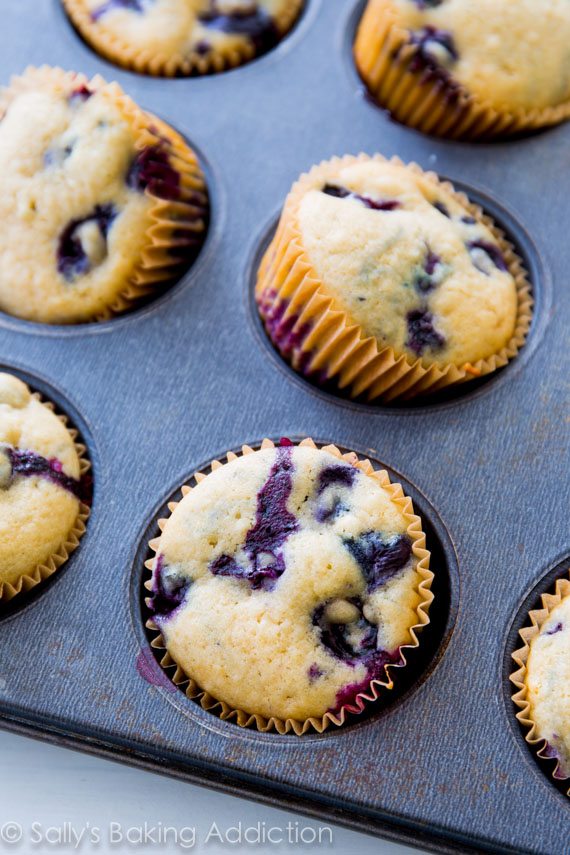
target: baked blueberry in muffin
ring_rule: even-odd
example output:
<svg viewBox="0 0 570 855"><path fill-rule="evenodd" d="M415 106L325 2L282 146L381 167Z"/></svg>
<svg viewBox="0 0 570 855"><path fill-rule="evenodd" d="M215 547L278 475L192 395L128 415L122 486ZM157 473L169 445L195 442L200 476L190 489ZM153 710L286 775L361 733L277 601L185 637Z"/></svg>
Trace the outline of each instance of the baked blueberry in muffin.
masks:
<svg viewBox="0 0 570 855"><path fill-rule="evenodd" d="M142 72L165 75L210 73L234 67L272 49L295 23L303 5L303 0L62 0L72 21L87 41L100 53L115 62Z"/></svg>
<svg viewBox="0 0 570 855"><path fill-rule="evenodd" d="M170 128L146 115L115 86L56 69L28 70L21 78L15 78L0 102L0 310L19 317L49 323L75 323L104 318L128 308L134 301L176 274L182 264L189 264L201 244L207 200L205 186L194 154Z"/></svg>
<svg viewBox="0 0 570 855"><path fill-rule="evenodd" d="M506 351L513 339L519 317L518 283L506 257L506 242L480 212L475 216L468 201L434 176L396 161L363 157L334 160L314 168L294 186L286 202L277 232L261 264L256 291L259 310L271 340L297 370L324 380L340 374L340 382L361 392L365 381L372 390L379 379L377 369L392 371L392 380L401 381L404 369L394 373L394 361L403 357L409 368L419 364L423 373L435 367L438 383L451 366L451 383L490 370L483 363ZM381 354L389 349L393 355L382 363Z"/></svg>
<svg viewBox="0 0 570 855"><path fill-rule="evenodd" d="M149 605L171 659L210 697L244 714L283 721L338 716L375 682L390 684L386 667L405 664L402 648L415 643L414 628L426 620L424 608L431 599L427 552L409 502L384 477L351 455L342 457L336 449L319 449L309 440L296 447L286 439L276 447L267 441L258 452L247 449L243 456L229 455L228 463L213 469L175 508L157 541Z"/></svg>
<svg viewBox="0 0 570 855"><path fill-rule="evenodd" d="M567 47L570 40L570 10L567 3L560 0L481 0L477 4L461 0L369 0L355 41L355 59L364 81L374 96L398 119L426 132L461 138L490 137L555 123L570 116L570 58Z"/></svg>
<svg viewBox="0 0 570 855"><path fill-rule="evenodd" d="M62 420L18 379L12 375L0 373L0 600L19 592L23 584L27 588L53 572L76 545L84 527L82 516L85 510L81 503L81 463L76 443Z"/></svg>

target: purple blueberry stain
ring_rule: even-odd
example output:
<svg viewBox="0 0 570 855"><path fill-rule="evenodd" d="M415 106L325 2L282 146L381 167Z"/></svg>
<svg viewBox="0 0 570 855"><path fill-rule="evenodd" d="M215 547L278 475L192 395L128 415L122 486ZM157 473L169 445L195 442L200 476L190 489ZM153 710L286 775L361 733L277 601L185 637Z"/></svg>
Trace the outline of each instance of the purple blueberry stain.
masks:
<svg viewBox="0 0 570 855"><path fill-rule="evenodd" d="M68 100L71 106L76 106L85 103L94 93L87 85L81 84L72 90L68 96Z"/></svg>
<svg viewBox="0 0 570 855"><path fill-rule="evenodd" d="M492 271L493 266L503 272L508 272L508 267L505 259L501 251L498 246L488 241L482 240L477 240L468 242L467 247L473 264L478 270L486 275L490 275Z"/></svg>
<svg viewBox="0 0 570 855"><path fill-rule="evenodd" d="M140 13L144 13L146 3L142 0L108 0L91 13L91 21L96 22L106 14L115 10L123 9Z"/></svg>
<svg viewBox="0 0 570 855"><path fill-rule="evenodd" d="M438 275L441 271L442 260L440 256L428 248L421 270L416 276L414 282L414 286L420 294L426 294L434 290L439 283L439 279Z"/></svg>
<svg viewBox="0 0 570 855"><path fill-rule="evenodd" d="M360 195L341 186L327 183L322 189L323 194L336 198L343 199L352 199L359 202L369 209L379 211L393 211L401 207L401 203L397 200L378 200L366 195Z"/></svg>
<svg viewBox="0 0 570 855"><path fill-rule="evenodd" d="M178 690L174 683L170 680L166 674L157 664L156 660L151 650L145 648L140 651L135 662L135 666L138 673L145 681L154 686L160 687L170 693L176 693Z"/></svg>
<svg viewBox="0 0 570 855"><path fill-rule="evenodd" d="M446 342L444 336L436 330L433 324L433 315L425 308L420 308L409 311L406 316L408 332L408 338L405 345L419 357L427 349L438 350L444 347Z"/></svg>
<svg viewBox="0 0 570 855"><path fill-rule="evenodd" d="M335 705L329 712L337 713L344 707L350 706L354 705L358 696L370 689L370 683L374 680L381 680L386 677L386 665L399 665L403 664L403 658L399 647L394 651L376 650L368 656L364 662L367 670L365 678L360 681L348 684L337 692L335 700Z"/></svg>
<svg viewBox="0 0 570 855"><path fill-rule="evenodd" d="M289 304L287 300L277 301L275 292L269 292L261 295L258 299L259 310L269 337L274 344L286 358L290 358L294 352L299 355L299 370L303 373L309 373L308 369L312 360L312 352L303 350L303 345L312 328L309 323L299 323L300 319L296 313L292 312L285 317Z"/></svg>
<svg viewBox="0 0 570 855"><path fill-rule="evenodd" d="M168 617L185 602L187 595L192 583L191 579L168 567L162 554L158 554L153 572L152 589L153 595L150 602L150 609L156 617Z"/></svg>
<svg viewBox="0 0 570 855"><path fill-rule="evenodd" d="M128 171L126 178L126 183L129 188L138 192L144 192L148 189L150 193L159 198L169 200L177 200L180 195L180 173L171 165L168 153L161 143L145 147L137 154Z"/></svg>
<svg viewBox="0 0 570 855"><path fill-rule="evenodd" d="M410 539L405 535L399 535L387 540L379 531L370 531L355 537L347 537L342 541L360 568L367 583L368 591L372 593L380 588L398 574L406 565L411 557L412 547Z"/></svg>
<svg viewBox="0 0 570 855"><path fill-rule="evenodd" d="M563 624L562 622L558 622L555 626L546 632L545 631L545 635L549 635L548 636L556 634L563 630Z"/></svg>
<svg viewBox="0 0 570 855"><path fill-rule="evenodd" d="M335 495L327 501L329 502L323 502L318 505L315 511L315 518L317 522L325 524L348 512L349 508L338 495Z"/></svg>
<svg viewBox="0 0 570 855"><path fill-rule="evenodd" d="M57 271L69 282L73 282L77 277L87 273L93 267L93 262L85 250L81 237L80 231L83 226L92 223L97 225L104 247L104 255L106 255L108 233L117 214L116 208L111 204L97 205L91 214L84 218L71 221L61 234L59 240L57 250Z"/></svg>
<svg viewBox="0 0 570 855"><path fill-rule="evenodd" d="M24 450L8 446L4 446L2 450L6 456L11 466L11 474L10 485L16 476L29 477L38 477L43 478L60 487L78 498L82 498L81 482L65 474L63 470L63 464L56 458L46 458L30 450Z"/></svg>
<svg viewBox="0 0 570 855"><path fill-rule="evenodd" d="M317 663L313 663L309 668L307 674L309 683L314 683L324 675L324 673Z"/></svg>
<svg viewBox="0 0 570 855"><path fill-rule="evenodd" d="M286 539L298 529L298 520L287 508L293 485L292 474L293 470L292 445L289 440L283 439L276 451L276 459L269 473L267 480L257 495L256 523L247 533L244 549L249 560L248 566L243 566L233 557L223 554L209 564L209 568L213 575L228 576L247 581L253 589L270 588L286 569L282 549Z"/></svg>

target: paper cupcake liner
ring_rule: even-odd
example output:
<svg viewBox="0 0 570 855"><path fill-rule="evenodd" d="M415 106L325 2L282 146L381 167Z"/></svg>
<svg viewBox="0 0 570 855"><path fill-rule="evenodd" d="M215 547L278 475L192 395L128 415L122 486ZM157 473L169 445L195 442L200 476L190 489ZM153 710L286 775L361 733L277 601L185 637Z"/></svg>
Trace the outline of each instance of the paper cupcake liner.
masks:
<svg viewBox="0 0 570 855"><path fill-rule="evenodd" d="M429 568L430 554L426 547L426 538L421 526L421 518L414 513L412 500L405 495L400 484L392 484L386 471L375 470L368 459L361 459L353 452L343 454L335 445L321 446L326 451L349 462L366 474L375 478L402 511L408 523L407 533L412 541L412 551L418 561L416 569L421 579L417 589L421 599L417 609L417 622L409 630L412 641L399 647L399 661L384 665L385 679L372 679L367 690L359 693L352 702L341 707L338 712L327 712L321 717L311 717L305 720L270 718L236 709L217 699L201 688L176 662L166 649L166 644L156 623L150 618L145 625L152 634L151 647L156 651L166 651L159 661L173 683L191 699L199 702L203 709L213 713L223 720L231 720L241 727L254 727L261 732L276 731L280 734L293 733L298 736L314 730L320 734L331 725L342 726L348 715L361 714L368 704L377 700L385 690L392 689L394 685L390 670L404 667L407 663L405 651L419 647L418 633L430 622L428 612L434 597L431 587L434 574ZM208 477L209 472L197 472L194 476L195 483L199 483ZM156 553L159 548L160 537L149 541L150 549ZM312 439L308 438L297 444L301 447L317 447ZM260 445L261 449L276 448L273 441L266 439ZM216 460L211 463L211 473L223 466L222 462ZM245 444L242 448L242 455L252 454L255 450ZM182 497L186 496L193 487L186 485L181 488ZM240 456L233 452L227 452L228 463ZM147 569L152 572L154 558L144 562ZM162 532L167 519L160 519L157 524ZM172 502L167 506L172 514L178 502ZM152 580L144 583L147 590L152 592ZM150 609L152 598L148 598L145 602Z"/></svg>
<svg viewBox="0 0 570 855"><path fill-rule="evenodd" d="M36 566L32 572L24 574L12 583L0 581L0 606L8 602L18 595L26 593L50 577L67 561L71 554L79 545L80 540L86 531L86 524L90 514L90 506L80 499L78 514L74 525L56 551L43 563ZM53 412L66 428L73 440L79 460L80 474L80 480L84 481L85 477L90 470L91 464L87 456L87 450L85 445L79 441L79 435L77 429L68 427L68 418L57 411L53 403L42 398L39 393L35 392L31 396Z"/></svg>
<svg viewBox="0 0 570 855"><path fill-rule="evenodd" d="M168 77L182 76L205 75L227 71L253 60L267 51L257 51L251 40L245 40L239 44L225 45L221 44L206 53L195 51L189 54L156 52L149 49L138 49L115 33L110 32L93 20L82 0L62 0L63 5L72 23L81 36L95 51L108 60L124 68L143 74ZM305 0L291 0L274 18L274 23L279 39L283 38L293 26L300 14Z"/></svg>
<svg viewBox="0 0 570 855"><path fill-rule="evenodd" d="M542 608L529 612L530 623L518 632L524 643L523 647L513 652L512 657L518 668L515 672L509 676L517 691L513 694L512 699L519 711L516 716L521 725L527 730L525 737L526 741L534 748L539 758L547 760L556 760L556 764L551 776L558 781L570 780L570 772L565 775L558 760L552 756L546 739L538 735L537 728L532 716L531 704L527 697L526 677L527 671L527 664L532 641L540 632L541 627L549 617L551 613L561 602L565 597L570 596L570 578L561 578L556 581L554 593L546 593L541 596ZM566 793L570 797L570 786Z"/></svg>
<svg viewBox="0 0 570 855"><path fill-rule="evenodd" d="M104 91L132 127L136 140L135 145L137 152L153 150L167 154L170 165L179 173L179 186L175 198L163 198L147 187L143 192L153 203L148 213L149 224L145 234L147 242L125 285L104 310L91 320L103 321L131 309L144 298L162 289L193 261L204 240L207 226L209 206L206 183L196 155L180 135L164 122L139 108L121 89L117 83L107 83L99 76L89 79L82 74L45 66L38 68L30 67L20 76L14 77L0 98L0 117L4 114L12 99L20 93L42 84L45 80L67 92L70 86L77 87L85 86L93 90ZM92 199L85 199L86 210L92 205ZM157 169L163 164L158 160Z"/></svg>
<svg viewBox="0 0 570 855"><path fill-rule="evenodd" d="M424 133L453 139L478 140L510 135L559 123L570 117L570 99L555 107L531 109L500 109L470 93L445 70L423 64L419 60L415 46L410 44L409 31L400 25L392 0L369 0L359 26L354 46L354 57L358 71L371 94L395 119Z"/></svg>
<svg viewBox="0 0 570 855"><path fill-rule="evenodd" d="M518 308L515 330L510 340L498 353L474 363L423 366L421 358L413 360L405 354L398 355L390 346L380 347L376 338L367 335L359 324L353 321L337 301L327 292L327 288L314 269L304 248L298 220L299 207L306 191L310 187L315 173L330 165L339 168L370 159L404 166L396 156L388 161L381 155L369 156L361 154L322 162L300 178L289 194L275 235L260 264L256 288L258 307L269 337L285 359L299 372L322 383L331 381L353 398L363 398L369 401L405 399L436 393L445 388L487 375L504 366L516 356L525 342L531 322L533 301L530 286L521 260L494 221L449 182L443 181L433 172L425 172L415 163L408 164L407 168L423 176L448 193L482 224L489 228L498 244L516 284Z"/></svg>

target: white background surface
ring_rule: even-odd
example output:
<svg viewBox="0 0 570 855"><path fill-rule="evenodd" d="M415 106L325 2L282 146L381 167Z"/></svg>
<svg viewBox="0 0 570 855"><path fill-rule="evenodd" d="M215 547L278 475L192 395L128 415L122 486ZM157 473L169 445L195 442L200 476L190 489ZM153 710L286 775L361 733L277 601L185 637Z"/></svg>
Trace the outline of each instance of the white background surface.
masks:
<svg viewBox="0 0 570 855"><path fill-rule="evenodd" d="M348 831L333 825L311 821L299 815L266 807L143 771L0 731L0 835L14 833L5 824L14 823L21 825L22 841L11 845L0 841L0 853L17 853L31 855L36 852L137 853L197 852L206 855L225 855L229 852L245 853L317 855L373 855L418 855L419 851ZM278 829L286 839L288 822L293 825L293 832L326 826L332 830L332 845L323 829L321 844L285 843L265 844L220 842L213 836L205 842L214 822L222 835L240 822L243 830L260 822ZM145 822L156 828L171 826L179 830L185 826L195 830L195 844L184 848L172 840L146 844L110 841L110 823L118 823L124 835L130 827L136 839ZM77 845L66 823L70 823L77 834L90 823L81 844ZM93 827L101 829L101 842L93 844L87 837ZM47 834L54 843L35 842ZM188 831L186 837L190 844L192 835Z"/></svg>

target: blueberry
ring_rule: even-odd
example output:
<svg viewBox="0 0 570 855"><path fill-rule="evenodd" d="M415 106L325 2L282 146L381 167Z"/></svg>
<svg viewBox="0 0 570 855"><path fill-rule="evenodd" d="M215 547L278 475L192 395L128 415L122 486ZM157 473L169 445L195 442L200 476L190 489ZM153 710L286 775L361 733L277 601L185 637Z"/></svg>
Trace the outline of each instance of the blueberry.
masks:
<svg viewBox="0 0 570 855"><path fill-rule="evenodd" d="M438 200L432 203L433 207L441 213L444 217L450 218L450 213L448 207L442 202Z"/></svg>
<svg viewBox="0 0 570 855"><path fill-rule="evenodd" d="M549 635L553 635L563 630L563 624L562 622L558 622L552 629L549 630L544 634Z"/></svg>
<svg viewBox="0 0 570 855"><path fill-rule="evenodd" d="M430 8L435 8L441 5L445 0L413 0L420 10L424 10Z"/></svg>
<svg viewBox="0 0 570 855"><path fill-rule="evenodd" d="M349 624L333 623L327 617L327 603L319 605L314 611L312 617L312 623L318 633L320 642L337 658L353 666L376 650L377 644L377 627L366 620L362 613L362 602L356 598L349 601L358 607L360 614L359 619Z"/></svg>
<svg viewBox="0 0 570 855"><path fill-rule="evenodd" d="M350 198L360 202L368 208L373 210L384 211L392 211L400 207L400 202L396 200L375 200L368 196L358 194L351 191L346 188L336 185L327 183L322 189L322 193L337 198Z"/></svg>
<svg viewBox="0 0 570 855"><path fill-rule="evenodd" d="M429 67L437 68L441 66L445 67L458 59L458 53L451 33L445 30L439 29L432 26L428 26L411 33L410 43L416 47L416 57Z"/></svg>
<svg viewBox="0 0 570 855"><path fill-rule="evenodd" d="M80 482L64 473L62 463L56 458L48 459L29 450L24 450L8 447L5 450L12 467L12 476L19 475L25 477L42 477L59 486L81 499L81 486Z"/></svg>
<svg viewBox="0 0 570 855"><path fill-rule="evenodd" d="M479 270L487 275L491 273L491 265L504 272L508 272L508 267L504 257L498 246L487 241L481 240L468 242L467 246L473 265Z"/></svg>
<svg viewBox="0 0 570 855"><path fill-rule="evenodd" d="M347 513L349 509L347 505L343 502L339 496L335 495L328 503L320 503L315 512L315 519L320 523L327 523L344 513Z"/></svg>
<svg viewBox="0 0 570 855"><path fill-rule="evenodd" d="M198 15L199 20L205 27L229 34L243 36L249 38L253 44L258 54L266 52L275 46L279 40L279 33L272 18L266 10L257 6L257 4L250 4L250 8L241 11L237 10L232 13L226 14L220 11L216 0L210 0L210 9Z"/></svg>
<svg viewBox="0 0 570 855"><path fill-rule="evenodd" d="M416 276L414 283L415 288L422 294L428 293L434 289L438 283L433 277L437 268L441 263L441 257L428 248L423 264L423 272Z"/></svg>
<svg viewBox="0 0 570 855"><path fill-rule="evenodd" d="M72 90L68 96L68 100L71 105L75 105L83 103L89 99L94 94L92 90L87 86L85 84L81 84Z"/></svg>
<svg viewBox="0 0 570 855"><path fill-rule="evenodd" d="M332 485L338 485L348 487L352 487L357 474L357 470L352 465L334 464L325 467L319 472L317 487L317 494L319 495L326 489Z"/></svg>
<svg viewBox="0 0 570 855"><path fill-rule="evenodd" d="M287 504L292 491L292 445L285 444L279 446L276 451L276 461L271 469L267 480L257 495L256 523L246 534L245 548L250 564L244 568L231 556L223 555L211 562L208 569L215 575L230 576L248 581L254 589L267 586L281 576L286 569L281 549L287 538L298 529L298 522L295 516L288 511Z"/></svg>
<svg viewBox="0 0 570 855"><path fill-rule="evenodd" d="M379 531L369 531L357 537L346 537L343 542L359 566L366 580L369 592L373 592L390 580L408 563L412 552L411 543L408 537L404 535L399 535L387 541Z"/></svg>
<svg viewBox="0 0 570 855"><path fill-rule="evenodd" d="M329 487L336 486L349 488L353 486L357 472L352 466L345 464L333 464L322 469L318 477L316 493L320 497ZM315 512L315 517L318 522L325 523L348 511L348 508L339 495L329 495L319 502Z"/></svg>
<svg viewBox="0 0 570 855"><path fill-rule="evenodd" d="M163 555L158 555L153 578L153 596L151 600L151 608L154 614L161 616L168 616L185 601L188 591L192 584L191 579L171 569L165 564Z"/></svg>
<svg viewBox="0 0 570 855"><path fill-rule="evenodd" d="M445 344L445 338L433 327L433 316L425 307L409 311L407 315L408 337L406 344L413 352L420 356L427 347L433 350L441 349Z"/></svg>
<svg viewBox="0 0 570 855"><path fill-rule="evenodd" d="M109 230L117 214L113 205L108 204L96 206L92 214L84 218L71 221L60 236L57 251L57 270L67 281L72 282L75 278L88 272L92 266L92 261L85 251L79 232L82 227L89 223L95 223L106 246L106 242Z"/></svg>
<svg viewBox="0 0 570 855"><path fill-rule="evenodd" d="M324 673L321 668L316 664L318 663L313 663L308 670L308 679L311 684L324 675Z"/></svg>
<svg viewBox="0 0 570 855"><path fill-rule="evenodd" d="M262 566L257 555L252 566L242 566L231 556L224 554L209 564L209 571L216 576L225 576L247 581L254 590L270 587L282 574L285 568L283 559L281 555L276 557L268 554L268 559L273 562L267 566Z"/></svg>
<svg viewBox="0 0 570 855"><path fill-rule="evenodd" d="M203 56L209 53L212 49L212 45L205 40L201 40L195 44L194 49L199 55Z"/></svg>
<svg viewBox="0 0 570 855"><path fill-rule="evenodd" d="M156 197L169 200L175 200L179 198L180 192L180 174L171 166L169 156L162 144L144 147L137 155L131 165L126 177L126 182L128 187L139 192L144 192L147 188Z"/></svg>

